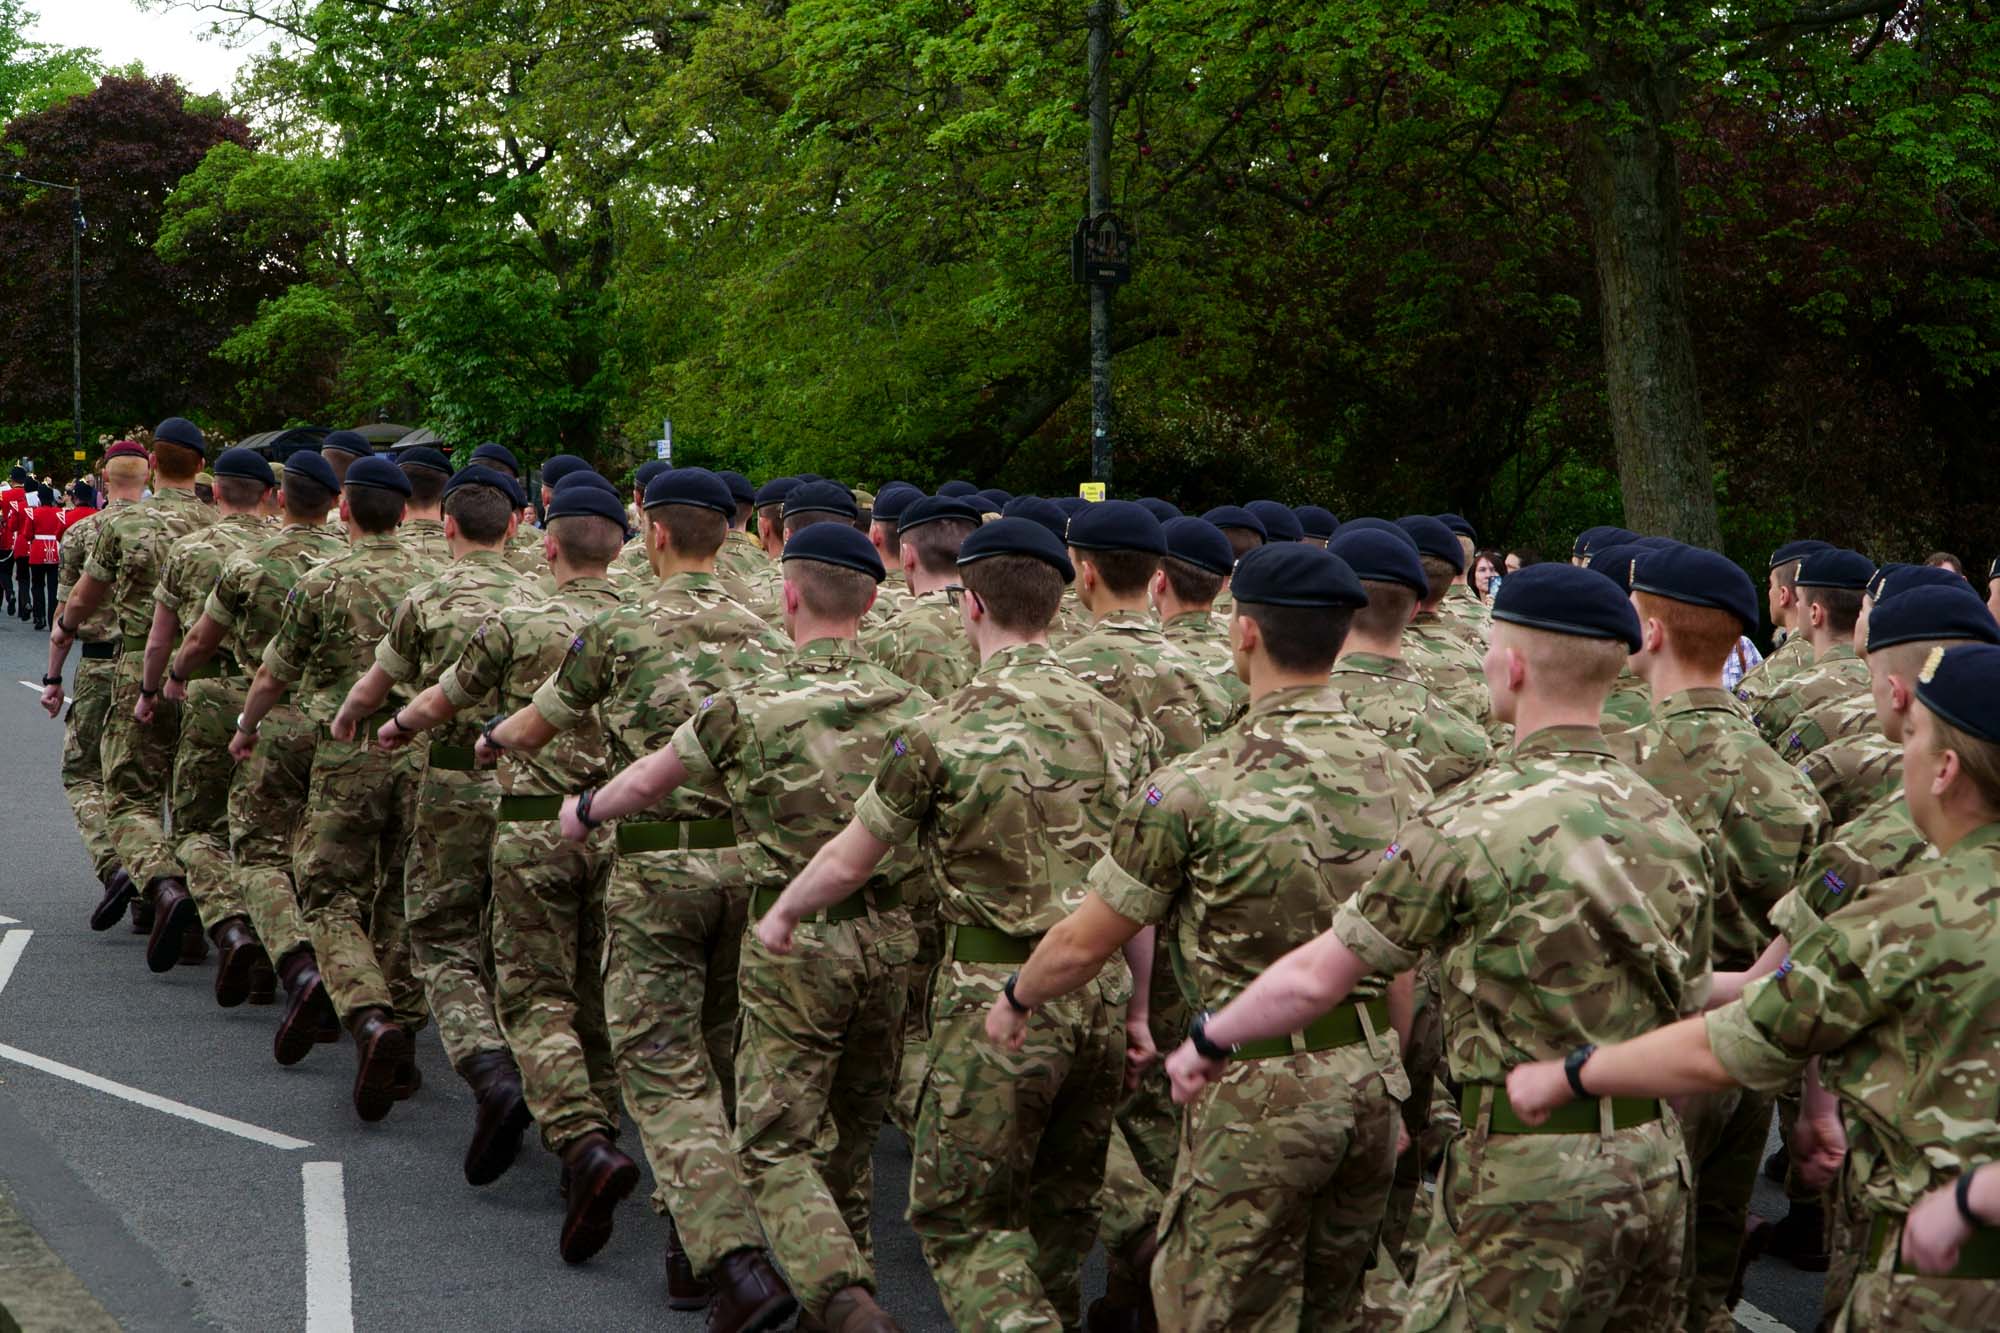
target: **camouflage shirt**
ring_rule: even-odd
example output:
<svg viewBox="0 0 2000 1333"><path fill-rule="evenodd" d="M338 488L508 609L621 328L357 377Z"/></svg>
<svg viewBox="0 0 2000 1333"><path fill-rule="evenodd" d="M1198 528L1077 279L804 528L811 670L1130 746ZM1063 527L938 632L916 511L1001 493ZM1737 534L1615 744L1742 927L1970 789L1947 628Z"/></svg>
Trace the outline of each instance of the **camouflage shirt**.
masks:
<svg viewBox="0 0 2000 1333"><path fill-rule="evenodd" d="M1735 692L1739 700L1749 706L1753 715L1769 697L1795 675L1813 664L1814 656L1809 637L1802 633L1792 633L1758 666L1745 674L1738 683Z"/></svg>
<svg viewBox="0 0 2000 1333"><path fill-rule="evenodd" d="M661 582L645 600L604 613L583 626L559 667L532 695L535 708L549 724L563 731L588 722L604 731L611 770L617 771L665 745L705 698L734 690L769 670L789 654L791 644L727 594L719 580L708 574L680 573ZM686 819L730 816L728 802L686 783L643 819Z"/></svg>
<svg viewBox="0 0 2000 1333"><path fill-rule="evenodd" d="M1869 692L1869 669L1849 644L1836 644L1807 668L1798 672L1769 695L1755 713L1755 721L1759 729L1774 747L1783 745L1795 721L1809 712L1837 701L1844 701Z"/></svg>
<svg viewBox="0 0 2000 1333"><path fill-rule="evenodd" d="M253 671L281 625L291 589L307 570L348 550L343 537L319 525L286 526L226 558L202 611L226 631L226 642L246 671Z"/></svg>
<svg viewBox="0 0 2000 1333"><path fill-rule="evenodd" d="M1168 756L1189 753L1229 726L1235 712L1228 694L1200 663L1169 643L1150 617L1135 611L1117 611L1100 618L1089 631L1057 650L1058 661L1135 717L1143 717L1161 731Z"/></svg>
<svg viewBox="0 0 2000 1333"><path fill-rule="evenodd" d="M619 606L619 598L606 577L579 577L559 587L553 597L498 608L475 630L458 657L437 682L447 700L462 711L475 710L487 699L498 698L498 714L509 715L528 705L542 685L580 648L583 631L600 615ZM548 744L532 752L505 751L498 766L501 789L507 795L570 794L607 778L611 772L603 730L593 718L577 718Z"/></svg>
<svg viewBox="0 0 2000 1333"><path fill-rule="evenodd" d="M1937 854L1914 824L1900 788L1870 805L1863 813L1831 833L1811 857L1795 890L1772 909L1772 921L1792 942L1801 939L1826 917L1862 899L1873 884L1905 873L1922 861L1936 859Z"/></svg>
<svg viewBox="0 0 2000 1333"><path fill-rule="evenodd" d="M1600 723L1606 732L1622 731L1645 726L1653 716L1651 693L1645 682L1633 672L1628 662L1620 671L1603 707Z"/></svg>
<svg viewBox="0 0 2000 1333"><path fill-rule="evenodd" d="M1756 732L1740 703L1729 692L1718 687L1684 690L1662 700L1653 720L1640 730L1613 740L1613 748L1675 805L1684 819L1708 844L1717 873L1712 901L1712 967L1733 972L1749 967L1773 938L1768 916L1773 905L1794 888L1826 828L1826 812L1808 782L1775 754Z"/></svg>
<svg viewBox="0 0 2000 1333"><path fill-rule="evenodd" d="M704 698L671 739L693 782L706 786L731 805L740 846L760 850L759 881L780 888L801 872L815 853L850 821L853 808L892 737L908 727L933 701L925 693L866 658L852 640L819 639L796 649L782 664L738 687ZM899 884L922 869L914 848L904 847L877 868L874 881Z"/></svg>
<svg viewBox="0 0 2000 1333"><path fill-rule="evenodd" d="M1340 692L1322 686L1276 690L1253 703L1236 729L1160 769L1118 815L1108 850L1092 869L1088 885L1113 910L1144 925L1166 925L1182 984L1194 1009L1215 1008L1233 999L1275 961L1328 928L1335 910L1368 881L1398 829L1425 805L1431 795L1411 763L1352 720ZM1356 991L1361 1000L1381 995L1385 983L1372 978Z"/></svg>
<svg viewBox="0 0 2000 1333"><path fill-rule="evenodd" d="M959 614L941 591L907 598L902 609L879 629L863 634L862 647L871 658L896 675L921 688L934 699L943 699L964 686L977 668L977 655L961 624Z"/></svg>
<svg viewBox="0 0 2000 1333"><path fill-rule="evenodd" d="M168 548L177 537L215 522L215 511L188 490L162 489L150 498L104 513L94 525L95 536L83 572L109 586L108 603L115 615L120 635L143 640L149 633L154 611L154 594Z"/></svg>
<svg viewBox="0 0 2000 1333"><path fill-rule="evenodd" d="M1193 658L1216 680L1229 700L1232 718L1240 717L1248 705L1249 688L1236 673L1226 631L1209 611L1191 611L1182 613L1163 623L1160 630L1168 642Z"/></svg>
<svg viewBox="0 0 2000 1333"><path fill-rule="evenodd" d="M100 521L106 516L131 506L134 502L127 500L112 500L103 509L72 524L64 533L59 545L56 602L60 605L66 603L82 573ZM116 611L107 599L82 625L76 627L78 641L99 642L115 638L120 633Z"/></svg>
<svg viewBox="0 0 2000 1333"><path fill-rule="evenodd" d="M472 636L497 610L541 599L539 592L507 563L503 551L474 549L444 567L436 576L414 587L393 612L387 632L375 646L374 661L395 683L421 688L440 679L448 667L459 660ZM497 695L490 694L462 708L458 716L432 734L434 742L470 746L476 741L480 724L499 710Z"/></svg>
<svg viewBox="0 0 2000 1333"><path fill-rule="evenodd" d="M1579 1045L1631 1039L1689 1013L1707 980L1700 958L1702 906L1714 873L1706 847L1667 800L1613 754L1597 728L1553 727L1531 734L1400 832L1373 881L1338 912L1331 930L1370 967L1390 975L1413 968L1426 946L1440 948L1446 1058L1457 1083L1498 1083L1519 1062L1562 1058Z"/></svg>
<svg viewBox="0 0 2000 1333"><path fill-rule="evenodd" d="M550 566L544 554L544 530L524 520L517 527L514 535L507 543L504 554L507 563L521 573L533 576L550 575ZM553 591L552 583L549 590Z"/></svg>
<svg viewBox="0 0 2000 1333"><path fill-rule="evenodd" d="M1355 652L1342 655L1334 666L1331 683L1343 693L1355 718L1382 740L1411 758L1432 791L1442 796L1489 763L1493 748L1481 728L1433 694L1406 661L1371 653Z"/></svg>
<svg viewBox="0 0 2000 1333"><path fill-rule="evenodd" d="M1833 826L1848 822L1884 796L1899 795L1902 789L1901 746L1874 732L1861 732L1820 746L1796 766L1814 786L1827 806Z"/></svg>
<svg viewBox="0 0 2000 1333"><path fill-rule="evenodd" d="M417 518L404 520L395 532L402 545L433 567L441 568L449 563L452 558L442 519Z"/></svg>
<svg viewBox="0 0 2000 1333"><path fill-rule="evenodd" d="M2000 921L1993 910L1994 885L2000 882L2000 826L1990 825L1969 834L1938 859L1873 886L1864 902L1850 904L1793 945L1777 972L1752 984L1738 1001L1707 1016L1710 1048L1729 1074L1750 1088L1777 1091L1788 1085L1812 1056L1819 1056L1821 1083L1840 1098L1847 1133L1846 1192L1872 1210L1901 1213L1970 1163L2000 1158L2000 968Z"/></svg>
<svg viewBox="0 0 2000 1333"><path fill-rule="evenodd" d="M964 688L894 736L869 788L856 803L856 817L873 835L893 845L916 838L940 897L939 916L946 924L984 926L1019 938L1040 935L1082 903L1089 868L1106 849L1117 813L1143 785L1161 753L1158 733L1063 667L1046 645L1014 645L994 653Z"/></svg>
<svg viewBox="0 0 2000 1333"><path fill-rule="evenodd" d="M1435 612L1419 612L1405 632L1403 643L1404 658L1431 692L1479 726L1487 727L1491 720L1491 703L1481 664L1481 655L1443 624Z"/></svg>
<svg viewBox="0 0 2000 1333"><path fill-rule="evenodd" d="M262 663L276 680L299 686L296 701L304 715L317 726L329 724L355 682L373 664L375 644L386 634L393 611L412 586L433 573L428 565L413 558L393 534L357 535L344 552L304 572L292 587L277 631L265 648ZM388 707L408 701L406 696L392 695Z"/></svg>
<svg viewBox="0 0 2000 1333"><path fill-rule="evenodd" d="M182 634L190 629L203 610L220 577L222 567L231 556L255 546L273 531L267 523L255 514L230 514L178 538L168 549L155 592L155 602L177 616ZM254 663L237 662L238 672L254 670Z"/></svg>
<svg viewBox="0 0 2000 1333"><path fill-rule="evenodd" d="M1476 652L1483 654L1487 630L1490 620L1489 608L1466 583L1454 583L1449 588L1436 613L1444 625L1458 635Z"/></svg>
<svg viewBox="0 0 2000 1333"><path fill-rule="evenodd" d="M1859 693L1828 700L1804 712L1796 718L1778 748L1787 762L1797 765L1829 744L1865 735L1881 735L1872 692L1863 688Z"/></svg>
<svg viewBox="0 0 2000 1333"><path fill-rule="evenodd" d="M716 567L717 573L750 581L762 581L772 572L774 564L755 537L744 529L731 528L717 554Z"/></svg>

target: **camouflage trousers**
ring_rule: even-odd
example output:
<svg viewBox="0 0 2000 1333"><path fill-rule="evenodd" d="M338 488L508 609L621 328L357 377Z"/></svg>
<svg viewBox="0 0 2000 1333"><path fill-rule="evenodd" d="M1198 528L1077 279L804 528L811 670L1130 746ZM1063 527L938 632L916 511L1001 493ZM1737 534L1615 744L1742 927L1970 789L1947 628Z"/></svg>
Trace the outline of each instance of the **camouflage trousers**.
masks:
<svg viewBox="0 0 2000 1333"><path fill-rule="evenodd" d="M129 651L117 658L113 692L99 746L111 836L122 864L142 888L163 877L182 875L182 869L172 852L161 816L180 736L181 706L161 698L152 724L141 724L133 718L141 681L141 652Z"/></svg>
<svg viewBox="0 0 2000 1333"><path fill-rule="evenodd" d="M912 1153L909 1217L955 1327L1009 1333L1079 1327L1081 1312L1080 1266L1097 1238L1099 1194L1114 1109L1122 1095L1125 1038L1122 1012L1129 997L1130 977L1116 962L1087 987L1038 1007L1020 1052L998 1049L984 1037L985 1016L1012 968L946 960L934 974L928 1059Z"/></svg>
<svg viewBox="0 0 2000 1333"><path fill-rule="evenodd" d="M585 846L565 841L555 820L509 821L496 823L490 865L492 888L491 939L494 963L494 1003L497 1020L521 1072L524 1094L548 1150L559 1153L577 1139L596 1131L615 1136L619 1121L617 1092L606 1025L604 974L606 889L611 859L609 831L600 829Z"/></svg>
<svg viewBox="0 0 2000 1333"><path fill-rule="evenodd" d="M404 870L405 911L416 968L448 1057L456 1070L477 1055L508 1050L494 1010L490 927L491 865L499 790L497 776L489 770L442 769L432 764L418 784L415 828Z"/></svg>
<svg viewBox="0 0 2000 1333"><path fill-rule="evenodd" d="M1162 1218L1160 1251L1153 1270L1154 1297L1162 1330L1339 1330L1360 1327L1360 1284L1376 1248L1394 1172L1400 1103L1409 1090L1392 1031L1341 1049L1235 1062L1188 1110L1173 1190Z"/></svg>
<svg viewBox="0 0 2000 1333"><path fill-rule="evenodd" d="M1872 1219L1859 1206L1848 1209L1857 1270L1833 1328L1835 1333L1961 1333L2000 1328L2000 1281L1988 1279L1927 1277L1897 1272L1900 1244L1900 1223L1884 1239L1882 1253L1870 1259L1868 1252Z"/></svg>
<svg viewBox="0 0 2000 1333"><path fill-rule="evenodd" d="M1407 1330L1478 1328L1503 1333L1527 1330L1651 1329L1667 1327L1673 1318L1686 1233L1686 1197L1690 1172L1677 1124L1667 1119L1609 1133L1497 1135L1471 1123L1448 1151L1435 1211L1412 1288Z"/></svg>
<svg viewBox="0 0 2000 1333"><path fill-rule="evenodd" d="M1376 1275L1388 1281L1411 1276L1428 1222L1428 1195L1422 1188L1424 1171L1439 1160L1459 1127L1459 1112L1455 1098L1442 1075L1443 1026L1439 971L1435 954L1427 954L1417 971L1417 1005L1413 1018L1405 1063L1411 1092L1402 1104L1401 1115L1413 1148L1399 1158L1383 1227L1383 1240L1394 1260L1397 1272Z"/></svg>
<svg viewBox="0 0 2000 1333"><path fill-rule="evenodd" d="M417 767L407 752L385 753L370 743L341 741L321 732L315 744L306 804L306 822L293 868L304 918L326 990L344 1022L360 1009L378 1007L390 1010L396 1021L412 1032L421 1028L426 1020L422 989L412 970L401 877L412 829Z"/></svg>
<svg viewBox="0 0 2000 1333"><path fill-rule="evenodd" d="M182 864L204 927L211 928L228 918L247 915L247 908L230 854L229 793L236 766L227 750L249 682L240 676L192 680L182 710L181 732L169 789L169 809L175 858Z"/></svg>
<svg viewBox="0 0 2000 1333"><path fill-rule="evenodd" d="M891 1110L891 1120L909 1139L914 1137L917 1106L925 1068L928 1037L928 1014L925 1002L932 974L941 956L943 928L937 919L934 902L905 900L917 933L917 955L908 972L903 1038L901 1042L896 1087Z"/></svg>
<svg viewBox="0 0 2000 1333"><path fill-rule="evenodd" d="M1688 1099L1683 1103L1682 1130L1695 1176L1694 1196L1689 1211L1689 1238L1683 1264L1681 1326L1692 1332L1733 1333L1735 1325L1729 1300L1752 1198L1772 1119L1773 1097L1746 1090L1735 1090Z"/></svg>
<svg viewBox="0 0 2000 1333"><path fill-rule="evenodd" d="M78 662L72 682L72 692L65 718L65 735L60 774L82 840L99 880L107 880L121 863L110 833L100 748L103 727L111 704L116 663L111 659L85 659Z"/></svg>
<svg viewBox="0 0 2000 1333"><path fill-rule="evenodd" d="M258 741L249 758L236 766L228 794L230 851L241 892L254 930L274 962L311 945L293 876L294 855L306 824L306 804L317 732L296 706L283 702L267 713L260 725Z"/></svg>
<svg viewBox="0 0 2000 1333"><path fill-rule="evenodd" d="M1137 1243L1157 1233L1165 1199L1173 1185L1184 1117L1171 1100L1171 1086L1158 1062L1144 1073L1138 1087L1126 1094L1118 1110L1108 1154L1101 1208L1100 1234L1113 1282L1131 1282L1142 1289L1150 1283L1150 1273L1129 1271L1128 1255ZM1168 948L1157 948L1149 995L1148 1027L1155 1046L1164 1056L1178 1046L1192 1017L1175 977Z"/></svg>
<svg viewBox="0 0 2000 1333"><path fill-rule="evenodd" d="M765 1245L765 1239L733 1145L734 1051L737 1014L737 972L749 901L741 855L727 850L622 852L615 862L607 902L608 942L605 999L618 1079L656 1181L652 1201L656 1213L671 1216L697 1275L734 1250Z"/></svg>
<svg viewBox="0 0 2000 1333"><path fill-rule="evenodd" d="M774 956L746 932L739 972L741 1021L736 1053L737 1153L770 1246L803 1309L817 1314L842 1287L875 1285L871 1260L872 1154L894 1087L897 1048L901 1042L907 972L916 954L916 938L906 910L899 908L838 923L808 921L797 927L793 953Z"/></svg>

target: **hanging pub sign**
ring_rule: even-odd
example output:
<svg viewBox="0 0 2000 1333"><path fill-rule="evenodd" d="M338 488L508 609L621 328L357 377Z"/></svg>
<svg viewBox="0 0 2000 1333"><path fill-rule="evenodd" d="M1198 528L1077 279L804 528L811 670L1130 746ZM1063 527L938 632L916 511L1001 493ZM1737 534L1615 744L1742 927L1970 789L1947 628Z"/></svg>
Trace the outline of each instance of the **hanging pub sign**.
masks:
<svg viewBox="0 0 2000 1333"><path fill-rule="evenodd" d="M1106 212L1079 221L1072 239L1071 260L1073 280L1081 284L1122 285L1129 280L1132 236L1114 213Z"/></svg>

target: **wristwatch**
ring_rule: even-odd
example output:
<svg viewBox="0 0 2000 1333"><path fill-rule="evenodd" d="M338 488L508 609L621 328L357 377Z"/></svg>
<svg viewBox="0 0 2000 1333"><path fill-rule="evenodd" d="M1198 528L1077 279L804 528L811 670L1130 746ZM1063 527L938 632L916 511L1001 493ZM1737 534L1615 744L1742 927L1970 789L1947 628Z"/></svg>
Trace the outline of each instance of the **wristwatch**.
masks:
<svg viewBox="0 0 2000 1333"><path fill-rule="evenodd" d="M235 718L235 727L237 731L254 739L258 734L258 730L246 725L244 714L240 713Z"/></svg>
<svg viewBox="0 0 2000 1333"><path fill-rule="evenodd" d="M1971 1202L1970 1192L1977 1173L1976 1169L1967 1169L1958 1178L1954 1188L1954 1198L1956 1206L1963 1220L1975 1231L1980 1231L1992 1225L1976 1213Z"/></svg>
<svg viewBox="0 0 2000 1333"><path fill-rule="evenodd" d="M1032 1012L1032 1006L1021 1003L1016 995L1016 987L1019 977L1018 971L1008 975L1003 985L1003 994L1011 1008L1018 1014L1026 1016Z"/></svg>
<svg viewBox="0 0 2000 1333"><path fill-rule="evenodd" d="M1212 1061L1227 1061L1234 1052L1235 1048L1218 1045L1208 1038L1206 1028L1213 1011L1203 1011L1192 1020L1188 1032L1189 1041L1203 1058Z"/></svg>
<svg viewBox="0 0 2000 1333"><path fill-rule="evenodd" d="M575 812L578 819L586 828L595 830L601 826L603 821L593 818L591 812L591 808L598 789L594 787L583 790L579 795Z"/></svg>
<svg viewBox="0 0 2000 1333"><path fill-rule="evenodd" d="M46 675L40 679L43 686L60 686L63 682L63 677L60 675Z"/></svg>
<svg viewBox="0 0 2000 1333"><path fill-rule="evenodd" d="M1586 1090L1581 1080L1581 1070L1597 1049L1594 1044L1586 1044L1570 1052L1563 1062L1563 1067L1566 1078L1573 1093L1578 1099L1589 1099L1594 1095Z"/></svg>

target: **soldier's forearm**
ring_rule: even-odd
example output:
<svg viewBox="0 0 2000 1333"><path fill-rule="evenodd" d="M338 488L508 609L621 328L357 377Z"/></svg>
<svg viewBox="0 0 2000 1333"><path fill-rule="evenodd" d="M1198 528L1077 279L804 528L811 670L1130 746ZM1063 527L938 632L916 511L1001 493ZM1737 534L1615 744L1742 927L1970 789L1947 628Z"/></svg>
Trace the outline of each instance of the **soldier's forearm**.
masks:
<svg viewBox="0 0 2000 1333"><path fill-rule="evenodd" d="M1724 1090L1738 1086L1711 1050L1706 1020L1699 1015L1678 1021L1632 1040L1596 1050L1585 1063L1580 1078L1591 1095L1599 1097L1671 1097Z"/></svg>
<svg viewBox="0 0 2000 1333"><path fill-rule="evenodd" d="M206 664L213 658L224 634L223 626L204 614L183 638L179 649L171 662L175 674L185 677Z"/></svg>
<svg viewBox="0 0 2000 1333"><path fill-rule="evenodd" d="M1717 972L1713 974L1711 991L1704 1006L1711 1011L1739 998L1750 983L1775 971L1782 963L1790 948L1787 938L1781 933L1770 944L1748 970L1740 972Z"/></svg>
<svg viewBox="0 0 2000 1333"><path fill-rule="evenodd" d="M504 749L516 751L535 751L546 745L556 737L559 731L530 704L524 706L495 726L492 734Z"/></svg>
<svg viewBox="0 0 2000 1333"><path fill-rule="evenodd" d="M1391 1025L1397 1035L1400 1051L1407 1052L1414 1021L1415 997L1415 971L1407 971L1400 974L1391 982L1386 995Z"/></svg>
<svg viewBox="0 0 2000 1333"><path fill-rule="evenodd" d="M389 675L380 665L372 665L356 681L343 701L340 711L347 716L358 719L370 716L380 708L394 684ZM403 725L412 726L412 720L405 716Z"/></svg>
<svg viewBox="0 0 2000 1333"><path fill-rule="evenodd" d="M412 732L424 731L448 721L456 716L458 711L439 685L431 685L397 713L398 723L404 730ZM376 707L381 702L377 698Z"/></svg>
<svg viewBox="0 0 2000 1333"><path fill-rule="evenodd" d="M1133 977L1133 993L1127 1009L1127 1021L1146 1021L1150 1019L1151 995L1157 932L1157 927L1148 926L1134 933L1123 945L1123 954Z"/></svg>
<svg viewBox="0 0 2000 1333"><path fill-rule="evenodd" d="M148 692L158 690L163 680L166 666L179 632L178 616L165 606L156 604L142 661L141 687Z"/></svg>
<svg viewBox="0 0 2000 1333"><path fill-rule="evenodd" d="M66 605L64 622L73 635L86 620L98 610L108 590L108 585L85 573L79 576Z"/></svg>
<svg viewBox="0 0 2000 1333"><path fill-rule="evenodd" d="M1017 1001L1032 1006L1072 992L1098 975L1107 960L1149 929L1119 914L1095 892L1088 894L1081 905L1046 934L1023 967L1015 991ZM1150 979L1150 948L1146 948L1146 976ZM1135 979L1141 972L1136 960L1133 964Z"/></svg>
<svg viewBox="0 0 2000 1333"><path fill-rule="evenodd" d="M1329 932L1292 951L1266 971L1234 1001L1210 1018L1205 1033L1211 1042L1232 1047L1251 1041L1286 1035L1299 1030L1346 998L1370 969L1346 944Z"/></svg>
<svg viewBox="0 0 2000 1333"><path fill-rule="evenodd" d="M591 801L590 816L594 823L627 816L652 806L681 785L688 775L685 764L670 744L631 764L598 789Z"/></svg>
<svg viewBox="0 0 2000 1333"><path fill-rule="evenodd" d="M773 909L792 921L803 919L846 899L861 886L890 849L890 845L877 838L856 819L820 849L805 869L788 886Z"/></svg>
<svg viewBox="0 0 2000 1333"><path fill-rule="evenodd" d="M253 734L265 716L286 694L288 685L273 676L267 667L260 666L244 701L239 728L247 734Z"/></svg>

